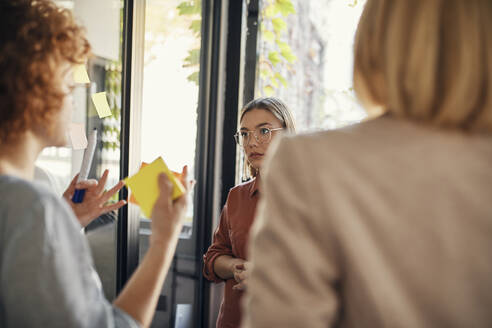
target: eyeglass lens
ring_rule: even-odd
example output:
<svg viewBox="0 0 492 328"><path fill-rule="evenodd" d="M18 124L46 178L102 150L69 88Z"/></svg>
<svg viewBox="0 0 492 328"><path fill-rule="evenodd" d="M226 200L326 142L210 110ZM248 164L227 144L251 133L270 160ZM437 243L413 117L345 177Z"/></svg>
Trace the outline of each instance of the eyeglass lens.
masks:
<svg viewBox="0 0 492 328"><path fill-rule="evenodd" d="M237 133L235 135L237 143L242 146L248 144L250 140L251 136L251 134L254 134L255 138L256 138L257 142L262 143L268 142L270 140L271 136L271 131L269 128L261 127L259 128L258 128L253 131L241 131Z"/></svg>

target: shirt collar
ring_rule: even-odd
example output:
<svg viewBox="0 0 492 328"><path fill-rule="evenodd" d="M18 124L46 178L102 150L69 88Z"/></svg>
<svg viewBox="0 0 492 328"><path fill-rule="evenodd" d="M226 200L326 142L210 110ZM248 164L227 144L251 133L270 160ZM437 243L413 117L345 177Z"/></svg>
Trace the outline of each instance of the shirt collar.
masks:
<svg viewBox="0 0 492 328"><path fill-rule="evenodd" d="M260 175L258 173L257 175L253 180L250 186L249 191L250 197L252 197L258 192L259 192L260 179Z"/></svg>

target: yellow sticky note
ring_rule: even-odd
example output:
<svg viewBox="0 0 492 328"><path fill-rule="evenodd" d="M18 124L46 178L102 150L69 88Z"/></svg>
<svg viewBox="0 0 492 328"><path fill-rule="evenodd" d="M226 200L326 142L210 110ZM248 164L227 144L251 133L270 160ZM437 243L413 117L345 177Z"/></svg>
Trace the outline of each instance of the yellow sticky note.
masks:
<svg viewBox="0 0 492 328"><path fill-rule="evenodd" d="M173 185L173 190L171 198L174 200L183 194L186 191L181 183L173 174L169 169L161 157L159 157L150 164L140 169L138 173L124 180L126 184L131 190L132 193L140 206L143 213L147 218L151 217L153 207L159 195L158 178L159 174L164 173L166 174Z"/></svg>
<svg viewBox="0 0 492 328"><path fill-rule="evenodd" d="M89 80L88 74L86 70L85 65L81 64L82 65L75 65L73 68L73 78L75 83L90 83L90 78Z"/></svg>
<svg viewBox="0 0 492 328"><path fill-rule="evenodd" d="M96 93L91 96L92 99L99 116L101 118L107 117L112 115L112 113L109 106L106 95L106 92L99 92L101 93Z"/></svg>
<svg viewBox="0 0 492 328"><path fill-rule="evenodd" d="M136 199L133 193L131 193L129 200L129 202L135 204L135 205L139 205L137 200ZM148 163L144 162L142 162L140 167L139 170L140 170L145 167L149 165Z"/></svg>

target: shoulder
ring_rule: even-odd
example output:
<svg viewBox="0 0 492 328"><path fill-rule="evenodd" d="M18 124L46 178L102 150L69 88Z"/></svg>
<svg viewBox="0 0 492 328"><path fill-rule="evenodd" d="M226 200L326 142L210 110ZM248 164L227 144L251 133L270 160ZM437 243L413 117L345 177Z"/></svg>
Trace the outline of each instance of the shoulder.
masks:
<svg viewBox="0 0 492 328"><path fill-rule="evenodd" d="M366 155L375 157L377 152L396 151L401 144L417 133L413 125L396 119L382 117L372 120L363 122L337 129L294 135L284 136L272 144L272 151L267 161L271 167L270 172L289 165L296 168L303 168L315 173L317 169L325 169L331 165L339 168L348 162L361 161L367 160Z"/></svg>
<svg viewBox="0 0 492 328"><path fill-rule="evenodd" d="M2 198L4 202L8 202L10 205L18 207L27 208L34 203L57 202L57 197L50 190L40 183L35 183L14 177L8 176L2 176L0 179L0 184L2 192Z"/></svg>
<svg viewBox="0 0 492 328"><path fill-rule="evenodd" d="M226 202L226 205L230 205L242 200L250 198L248 197L252 192L256 182L256 178L254 178L250 180L239 184L230 189L228 195Z"/></svg>
<svg viewBox="0 0 492 328"><path fill-rule="evenodd" d="M74 215L66 203L50 190L40 183L35 183L13 177L3 176L0 179L0 202L3 214L7 221L14 220L16 225L24 223L33 224L44 224L49 225L61 215L67 216Z"/></svg>
<svg viewBox="0 0 492 328"><path fill-rule="evenodd" d="M394 123L385 118L380 118L367 121L337 129L320 131L316 132L285 136L280 142L279 148L285 151L293 150L300 151L304 150L305 152L312 151L316 148L316 153L327 151L326 146L334 147L335 149L344 148L344 144L357 143L357 144L370 142L374 140L386 137L393 128Z"/></svg>
<svg viewBox="0 0 492 328"><path fill-rule="evenodd" d="M314 210L327 205L327 199L334 199L340 196L344 189L352 186L360 180L382 160L378 153L389 135L389 124L384 120L377 119L334 130L330 130L282 137L274 141L264 164L264 183L265 191L273 191L277 194L281 194L291 202L302 198L304 205Z"/></svg>
<svg viewBox="0 0 492 328"><path fill-rule="evenodd" d="M230 189L230 193L242 193L249 192L254 185L256 180L256 178L252 178L252 179L245 182L239 184Z"/></svg>

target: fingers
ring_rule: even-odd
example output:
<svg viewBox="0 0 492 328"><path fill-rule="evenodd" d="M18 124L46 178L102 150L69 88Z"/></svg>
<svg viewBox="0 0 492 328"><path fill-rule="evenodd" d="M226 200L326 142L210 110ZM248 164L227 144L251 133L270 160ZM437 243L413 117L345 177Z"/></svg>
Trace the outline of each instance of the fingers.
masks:
<svg viewBox="0 0 492 328"><path fill-rule="evenodd" d="M188 167L186 164L183 168L179 178L186 191L184 195L175 200L175 206L177 206L181 208L185 208L186 207L188 202L187 195L192 189L195 184L195 180L189 180L188 177Z"/></svg>
<svg viewBox="0 0 492 328"><path fill-rule="evenodd" d="M234 289L232 290L242 291L246 290L246 284L243 280L243 282L241 282L237 284L232 287Z"/></svg>
<svg viewBox="0 0 492 328"><path fill-rule="evenodd" d="M244 271L240 272L237 275L238 280L239 282L244 280L248 278L248 274Z"/></svg>
<svg viewBox="0 0 492 328"><path fill-rule="evenodd" d="M69 185L67 189L63 194L63 197L69 199L73 194L76 188L77 181L79 174L77 174L72 180Z"/></svg>
<svg viewBox="0 0 492 328"><path fill-rule="evenodd" d="M98 186L98 184L97 180L91 179L90 180L86 180L82 181L76 183L75 188L76 189L89 189Z"/></svg>
<svg viewBox="0 0 492 328"><path fill-rule="evenodd" d="M125 200L121 200L116 203L102 207L100 212L99 215L100 215L113 211L117 210L127 204L127 203Z"/></svg>
<svg viewBox="0 0 492 328"><path fill-rule="evenodd" d="M110 170L106 169L103 174L101 178L99 179L97 189L95 189L96 194L101 194L104 190L108 177L109 171Z"/></svg>
<svg viewBox="0 0 492 328"><path fill-rule="evenodd" d="M238 283L242 282L241 281L241 280L238 275L239 275L239 273L235 271L233 276L235 281Z"/></svg>
<svg viewBox="0 0 492 328"><path fill-rule="evenodd" d="M105 192L104 193L101 198L101 203L105 203L119 191L125 185L124 181L119 181L116 185L109 190Z"/></svg>
<svg viewBox="0 0 492 328"><path fill-rule="evenodd" d="M188 167L189 166L185 165L182 170L182 173L180 174L180 178L179 178L182 184L185 188L187 192L190 188L188 187L190 187L188 179Z"/></svg>
<svg viewBox="0 0 492 328"><path fill-rule="evenodd" d="M171 199L172 185L165 173L161 173L158 178L158 184L160 192L158 198L156 202L156 205L163 206L167 206L165 207L170 208L172 203Z"/></svg>
<svg viewBox="0 0 492 328"><path fill-rule="evenodd" d="M235 264L234 267L234 278L237 283L238 281L238 284L244 283L247 279L249 275L247 268L246 262L242 262L244 263Z"/></svg>
<svg viewBox="0 0 492 328"><path fill-rule="evenodd" d="M244 263L240 263L242 264L236 264L235 267L236 270L245 270L245 266Z"/></svg>
<svg viewBox="0 0 492 328"><path fill-rule="evenodd" d="M179 197L180 198L175 199L174 203L174 207L180 210L181 210L187 207L188 201L187 193L184 194Z"/></svg>
<svg viewBox="0 0 492 328"><path fill-rule="evenodd" d="M243 273L244 271L244 266L241 264L237 264L234 266L234 270L233 272L234 278L238 283L242 281L245 277Z"/></svg>

